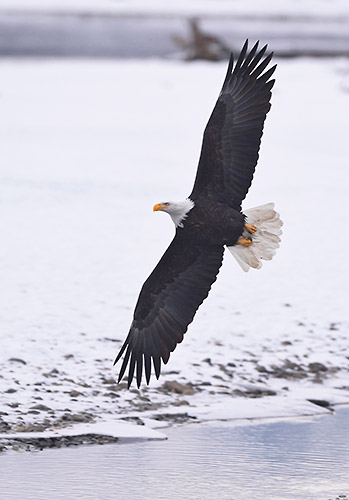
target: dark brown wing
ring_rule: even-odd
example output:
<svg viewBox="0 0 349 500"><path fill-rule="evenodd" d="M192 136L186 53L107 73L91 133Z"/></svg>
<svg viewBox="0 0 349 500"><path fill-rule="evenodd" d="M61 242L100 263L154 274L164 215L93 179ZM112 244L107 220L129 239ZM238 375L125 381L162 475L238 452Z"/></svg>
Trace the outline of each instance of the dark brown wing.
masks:
<svg viewBox="0 0 349 500"><path fill-rule="evenodd" d="M198 308L209 293L212 283L216 280L222 261L224 248L220 246L200 246L189 241L178 232L158 264L142 287L135 310L132 324L128 335L116 359L114 364L121 358L122 354L126 351L120 371L119 382L123 377L128 364L128 386L129 388L136 370L137 386L140 386L143 370L148 384L151 374L151 360L153 363L156 377L159 378L161 367L161 360L166 364L169 358L170 354L181 341Z"/></svg>
<svg viewBox="0 0 349 500"><path fill-rule="evenodd" d="M251 184L257 160L266 115L270 108L271 89L276 80L269 80L275 69L276 65L264 72L272 57L272 53L263 59L267 46L265 46L257 53L258 41L248 54L247 50L248 42L246 41L235 65L233 55L231 56L226 77L219 97L205 130L197 174L192 193L189 197L194 201L203 195L215 200L226 203L237 210L241 210L241 202L245 197Z"/></svg>

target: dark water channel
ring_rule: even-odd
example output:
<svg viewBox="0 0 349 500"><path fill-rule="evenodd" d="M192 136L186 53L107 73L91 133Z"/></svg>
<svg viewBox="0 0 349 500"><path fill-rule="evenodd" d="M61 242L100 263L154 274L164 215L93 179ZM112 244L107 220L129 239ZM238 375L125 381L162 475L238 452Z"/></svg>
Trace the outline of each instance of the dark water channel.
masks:
<svg viewBox="0 0 349 500"><path fill-rule="evenodd" d="M150 15L119 15L110 13L77 11L55 11L45 10L43 1L41 10L2 10L0 1L0 57L47 57L118 58L172 57L181 54L181 45L175 42L178 37L187 42L191 40L193 35L190 27L190 16L185 14L176 16L156 14ZM343 16L334 14L325 16L303 15L295 11L293 15L261 15L251 13L222 16L198 16L200 28L205 33L216 36L226 45L235 51L239 50L247 36L252 40L261 39L264 43L268 42L278 56L347 56L349 48L349 9L348 14Z"/></svg>
<svg viewBox="0 0 349 500"><path fill-rule="evenodd" d="M34 453L6 453L0 459L0 498L6 500L55 500L59 499L76 500L198 500L332 500L349 497L349 407L337 409L335 414L309 419L299 419L267 422L244 425L216 422L201 424L190 424L163 430L168 437L168 441L154 441L60 449L52 449Z"/></svg>

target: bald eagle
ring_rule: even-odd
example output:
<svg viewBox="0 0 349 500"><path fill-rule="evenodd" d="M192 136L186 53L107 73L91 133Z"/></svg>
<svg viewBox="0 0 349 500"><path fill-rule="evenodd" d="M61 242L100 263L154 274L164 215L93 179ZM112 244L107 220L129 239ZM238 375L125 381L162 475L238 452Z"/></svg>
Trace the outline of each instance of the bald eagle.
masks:
<svg viewBox="0 0 349 500"><path fill-rule="evenodd" d="M265 57L267 45L258 51L258 41L249 52L247 39L235 64L232 53L223 86L204 133L202 148L193 189L187 200L177 202L167 201L156 204L152 210L166 212L171 216L176 229L174 238L157 265L143 285L135 308L133 320L127 337L114 363L118 362L126 350L117 382L122 380L128 365L128 388L136 372L137 387L141 385L143 370L148 385L153 365L156 377L160 377L161 363L167 364L171 353L182 340L197 310L207 296L216 279L221 266L225 247L229 249L244 271L261 267L261 259L270 260L279 244L282 223L272 203L242 212L241 205L251 184L257 160L266 115L270 109L271 90L275 81L270 79L275 70L276 65L265 71L272 58L272 53Z"/></svg>

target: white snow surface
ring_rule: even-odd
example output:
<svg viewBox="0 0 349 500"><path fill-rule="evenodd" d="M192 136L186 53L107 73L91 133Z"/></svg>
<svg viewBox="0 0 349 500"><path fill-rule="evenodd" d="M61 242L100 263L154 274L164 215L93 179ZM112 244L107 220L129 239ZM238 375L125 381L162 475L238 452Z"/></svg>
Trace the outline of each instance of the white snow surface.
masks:
<svg viewBox="0 0 349 500"><path fill-rule="evenodd" d="M153 418L162 413L185 413L198 419L275 417L314 414L325 411L306 399L325 399L332 404L349 402L348 361L348 232L348 141L349 119L348 66L346 60L279 60L271 109L266 122L258 167L244 207L253 207L273 200L284 222L281 245L272 262L266 262L260 270L244 274L229 254L210 294L198 312L183 341L173 353L159 381L152 378L150 386L128 391L115 383L118 370L112 363L127 333L140 288L173 237L174 227L169 217L152 213L153 204L165 199L180 200L190 195L204 128L220 89L227 64L144 61L1 61L0 100L0 206L1 345L0 358L0 417L11 426L12 433L43 422L49 430L63 414L89 414L98 422L129 416ZM179 394L164 389L163 382L174 380L193 390L194 394ZM290 367L291 376L278 376L277 367ZM312 363L322 363L324 371L311 369ZM248 397L258 389L265 397ZM48 407L35 410L37 404Z"/></svg>

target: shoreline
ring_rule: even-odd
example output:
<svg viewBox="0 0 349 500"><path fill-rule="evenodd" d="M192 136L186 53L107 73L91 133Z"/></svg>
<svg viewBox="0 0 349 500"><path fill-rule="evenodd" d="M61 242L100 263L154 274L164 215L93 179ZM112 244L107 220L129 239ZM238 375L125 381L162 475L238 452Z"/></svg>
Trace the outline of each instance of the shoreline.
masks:
<svg viewBox="0 0 349 500"><path fill-rule="evenodd" d="M173 421L157 425L156 420L138 418L137 424L127 424L125 420L135 420L132 417L107 421L88 425L78 424L73 427L67 427L60 430L50 430L42 432L18 432L14 434L0 434L0 452L35 452L47 449L94 445L102 445L115 443L126 444L140 441L161 440L168 440L167 436L161 432L161 429L167 429L178 425L220 423L235 427L253 426L281 422L308 422L312 419L324 417L331 414L335 414L336 410L349 407L349 401L345 403L338 403L330 408L313 414L273 416L267 417L233 418L225 419L219 418L203 420L194 420L187 414L173 414Z"/></svg>

